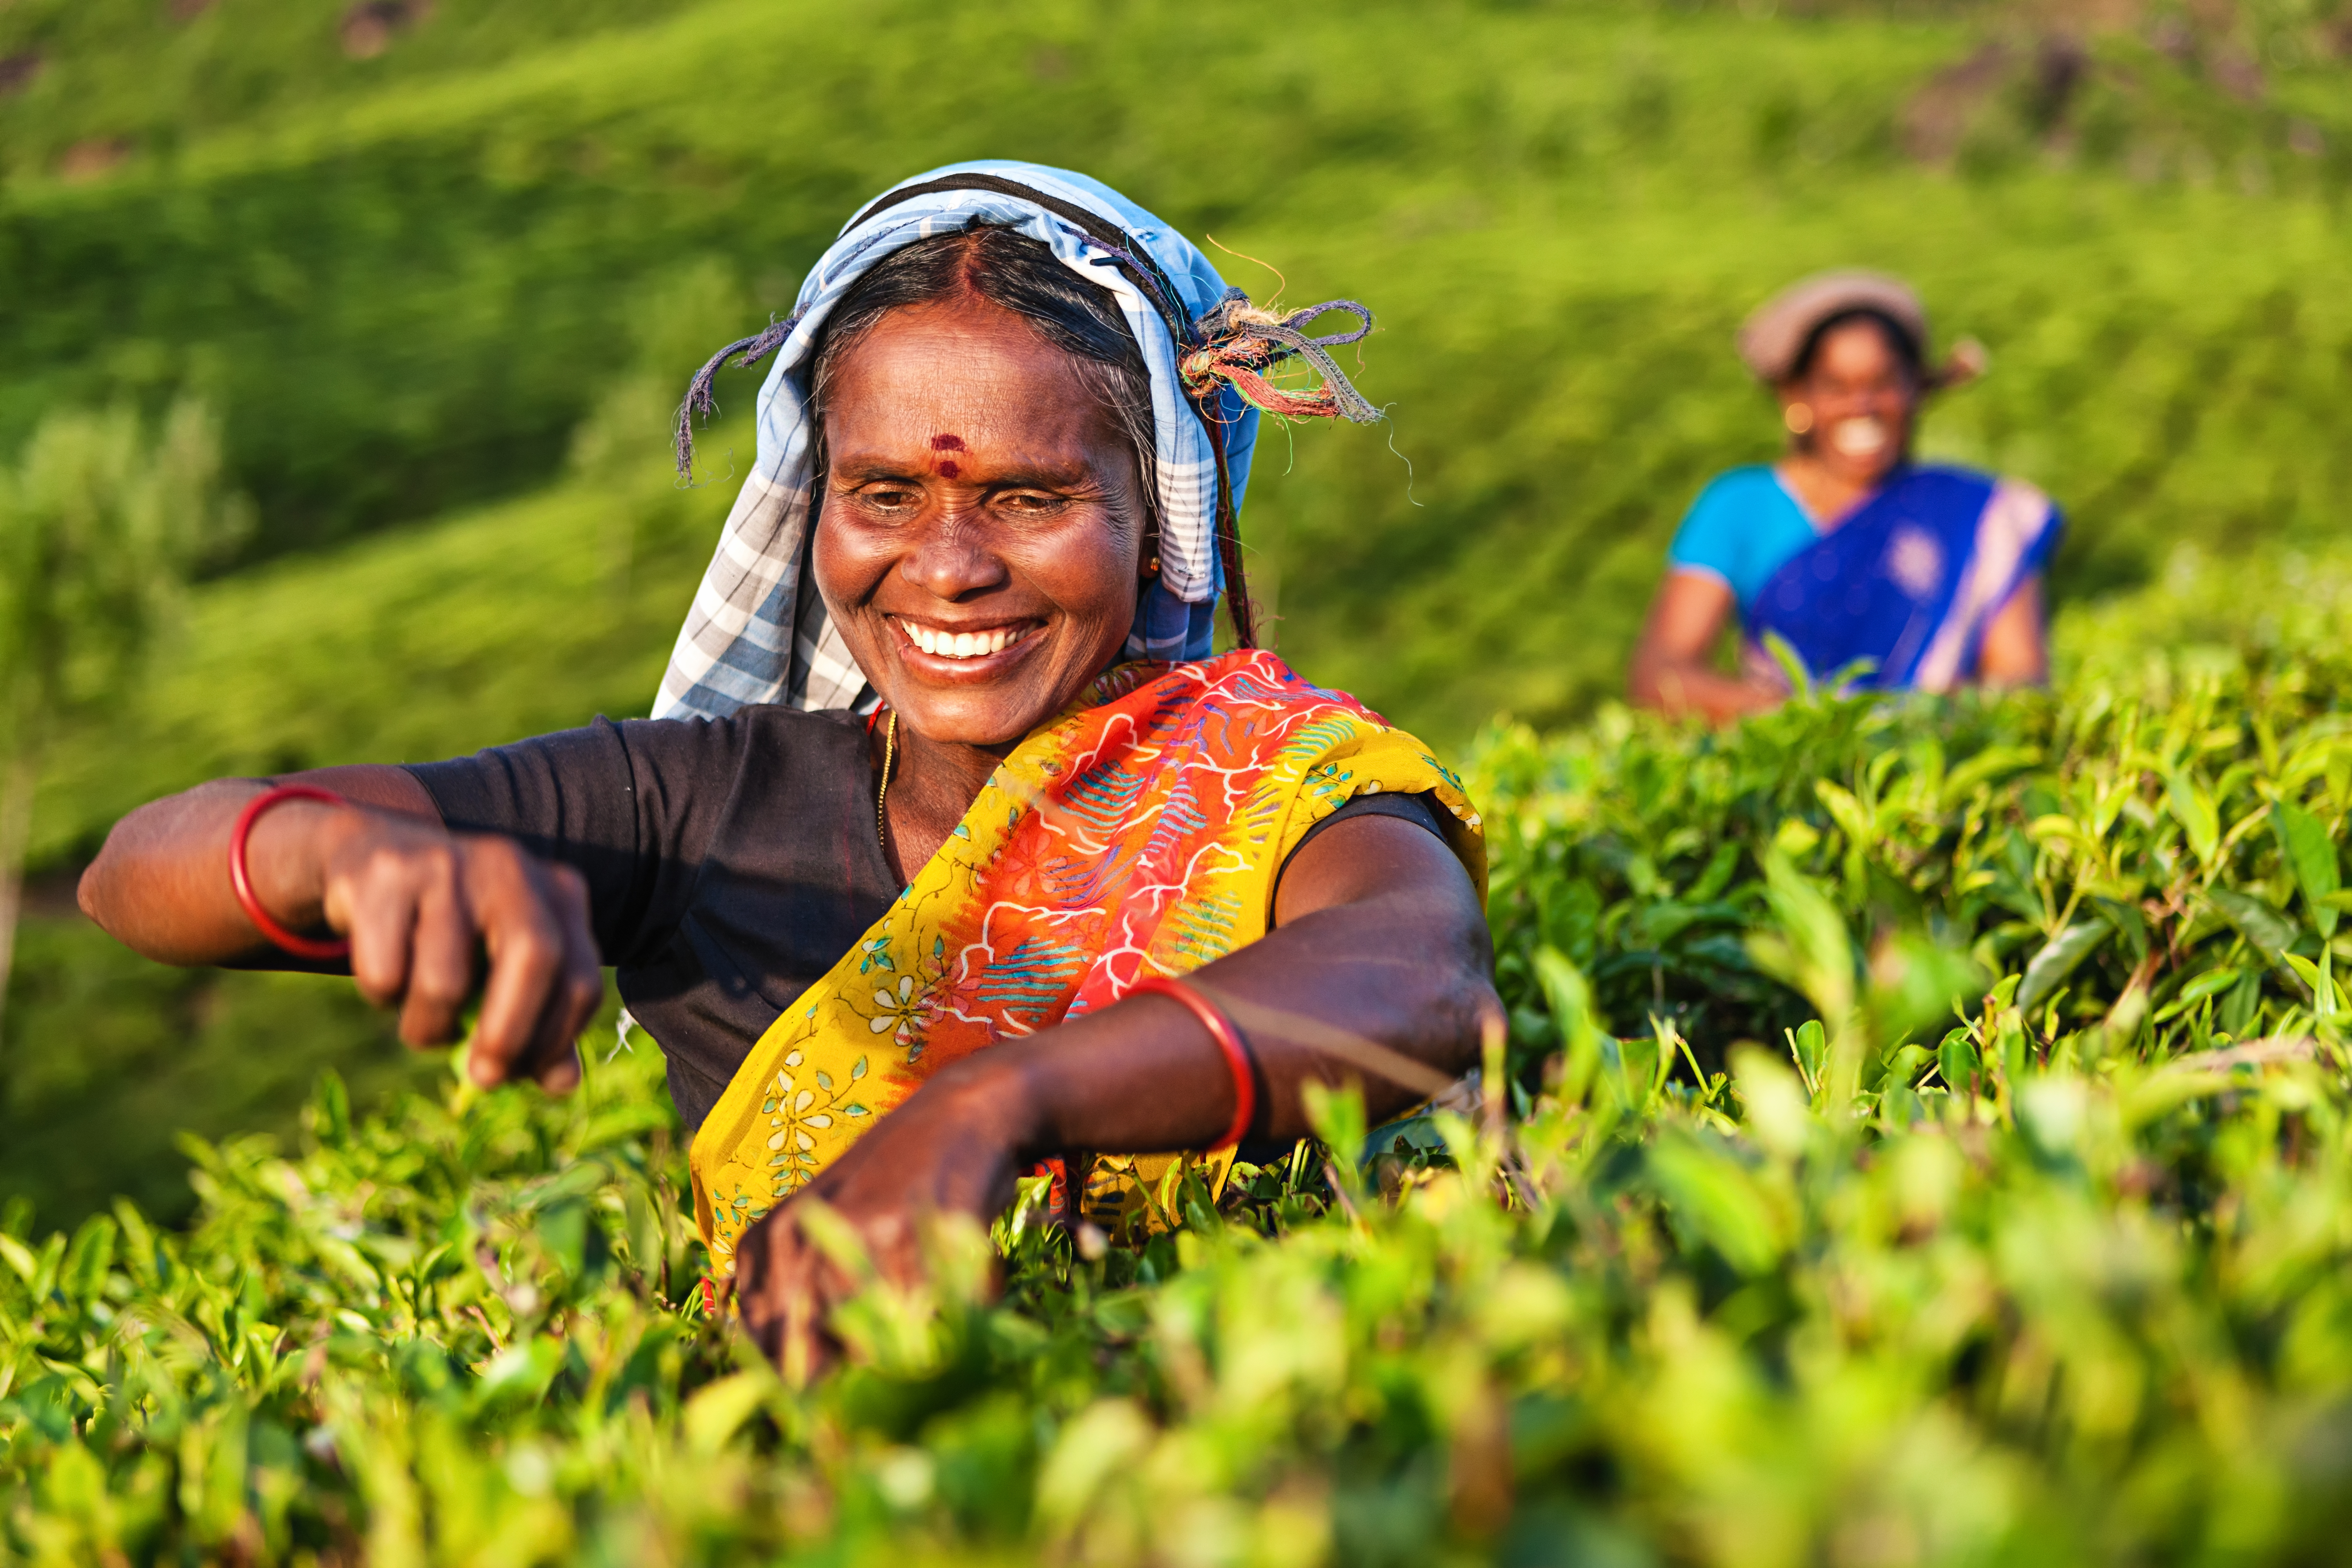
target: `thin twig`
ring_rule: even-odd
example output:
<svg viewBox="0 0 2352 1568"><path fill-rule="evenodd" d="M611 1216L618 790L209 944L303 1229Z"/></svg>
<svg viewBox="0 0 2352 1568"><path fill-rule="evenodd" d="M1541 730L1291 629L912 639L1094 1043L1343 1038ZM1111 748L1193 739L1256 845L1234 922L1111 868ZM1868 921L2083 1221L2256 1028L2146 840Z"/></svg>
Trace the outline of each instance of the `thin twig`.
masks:
<svg viewBox="0 0 2352 1568"><path fill-rule="evenodd" d="M2220 1071L2245 1065L2259 1065L2292 1059L2308 1059L2315 1053L2316 1040L2311 1036L2266 1037L2225 1047L2176 1058L2164 1064L2160 1070L2168 1072Z"/></svg>
<svg viewBox="0 0 2352 1568"><path fill-rule="evenodd" d="M1307 1048L1334 1058L1427 1097L1442 1094L1456 1080L1428 1065L1358 1034L1301 1014L1247 1001L1202 981L1197 974L1187 977L1187 982L1222 1009L1247 1033L1279 1036Z"/></svg>

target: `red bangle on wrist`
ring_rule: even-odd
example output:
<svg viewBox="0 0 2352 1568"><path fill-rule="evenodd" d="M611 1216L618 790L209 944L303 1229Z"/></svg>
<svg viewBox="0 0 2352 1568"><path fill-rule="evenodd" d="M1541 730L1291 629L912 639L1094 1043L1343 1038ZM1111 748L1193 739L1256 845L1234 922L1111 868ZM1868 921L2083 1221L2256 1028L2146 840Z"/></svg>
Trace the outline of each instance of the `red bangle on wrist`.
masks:
<svg viewBox="0 0 2352 1568"><path fill-rule="evenodd" d="M1253 1062L1243 1038L1230 1019L1190 985L1171 976L1150 976L1136 983L1127 994L1130 996L1150 994L1163 994L1181 1004L1208 1028L1223 1054L1233 1078L1236 1100L1234 1122L1223 1136L1209 1147L1213 1152L1235 1145L1248 1133L1255 1121L1256 1096Z"/></svg>
<svg viewBox="0 0 2352 1568"><path fill-rule="evenodd" d="M343 798L319 786L283 784L269 788L246 804L233 826L227 858L231 886L240 908L263 936L294 956L316 960L338 959L350 954L348 940L325 941L305 937L288 930L267 912L255 891L247 865L247 844L252 828L261 815L272 806L291 799L306 799L337 806L349 805Z"/></svg>

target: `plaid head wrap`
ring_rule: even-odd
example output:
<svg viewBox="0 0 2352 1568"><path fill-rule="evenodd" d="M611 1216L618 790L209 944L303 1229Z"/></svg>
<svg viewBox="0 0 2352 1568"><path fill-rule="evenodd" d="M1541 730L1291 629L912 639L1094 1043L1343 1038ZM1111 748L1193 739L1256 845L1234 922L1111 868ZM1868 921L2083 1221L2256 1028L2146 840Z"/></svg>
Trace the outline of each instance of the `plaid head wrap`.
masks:
<svg viewBox="0 0 2352 1568"><path fill-rule="evenodd" d="M807 277L790 318L721 351L698 374L678 416L678 458L689 464L691 416L711 409L710 382L721 366L776 355L758 398L756 461L740 489L673 652L653 710L656 717L726 714L750 704L784 702L805 709L871 708L875 698L818 595L810 566L813 435L810 405L814 354L831 310L868 268L908 245L978 223L1006 226L1045 244L1064 265L1117 298L1150 375L1162 571L1141 594L1124 658L1177 660L1208 658L1215 609L1239 545L1234 528L1263 408L1283 415L1339 415L1361 423L1379 418L1324 352L1370 331L1370 313L1345 300L1277 318L1252 309L1188 239L1108 187L1082 174L1022 163L981 160L927 172L893 187L850 221ZM1323 384L1309 393L1286 392L1264 379L1269 366L1295 358L1312 363ZM1352 332L1312 338L1303 329L1332 309L1362 318Z"/></svg>

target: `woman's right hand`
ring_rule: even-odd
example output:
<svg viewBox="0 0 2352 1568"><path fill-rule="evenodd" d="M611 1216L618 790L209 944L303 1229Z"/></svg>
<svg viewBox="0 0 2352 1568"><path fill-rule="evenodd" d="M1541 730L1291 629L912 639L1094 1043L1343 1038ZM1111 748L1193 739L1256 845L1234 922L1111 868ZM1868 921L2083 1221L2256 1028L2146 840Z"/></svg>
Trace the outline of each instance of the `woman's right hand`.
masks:
<svg viewBox="0 0 2352 1568"><path fill-rule="evenodd" d="M539 858L508 838L455 834L415 818L363 810L320 809L318 905L327 925L349 937L352 978L371 1004L399 1010L399 1034L413 1047L446 1044L459 1037L479 970L486 968L467 1065L469 1077L484 1089L525 1076L559 1093L575 1087L581 1075L574 1042L602 1001L603 984L584 879L572 868Z"/></svg>
<svg viewBox="0 0 2352 1568"><path fill-rule="evenodd" d="M289 776L342 795L346 807L292 798L264 811L247 837L246 864L256 897L275 921L296 931L327 926L350 940L352 976L371 1002L400 1011L400 1035L414 1047L445 1044L460 1037L467 999L481 994L467 1064L470 1078L485 1087L528 1076L554 1090L569 1089L580 1077L573 1042L602 1000L600 963L584 880L571 868L541 859L508 838L449 833L423 786L400 768L348 766ZM207 784L142 807L119 823L80 883L81 908L102 928L137 951L166 963L300 966L264 941L234 897L226 866L234 819L270 781L234 780Z"/></svg>
<svg viewBox="0 0 2352 1568"><path fill-rule="evenodd" d="M1713 652L1723 630L1738 614L1737 599L1728 584L1709 574L1674 569L1660 587L1629 667L1629 693L1636 703L1675 715L1696 713L1717 724L1780 706L1788 693L1753 679L1718 673L1712 666Z"/></svg>

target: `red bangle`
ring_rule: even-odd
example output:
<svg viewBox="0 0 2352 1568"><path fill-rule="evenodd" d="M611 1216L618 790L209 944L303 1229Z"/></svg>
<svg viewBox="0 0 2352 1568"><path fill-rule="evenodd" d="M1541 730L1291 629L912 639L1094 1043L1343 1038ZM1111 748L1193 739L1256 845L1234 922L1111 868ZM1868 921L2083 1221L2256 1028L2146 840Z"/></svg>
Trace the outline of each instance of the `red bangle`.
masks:
<svg viewBox="0 0 2352 1568"><path fill-rule="evenodd" d="M269 788L246 804L234 824L229 844L229 874L233 891L244 913L266 938L292 955L315 960L345 958L351 951L348 940L323 941L301 936L280 925L263 907L252 886L247 865L247 840L257 819L271 806L290 799L306 799L338 806L349 805L343 798L319 786L283 784Z"/></svg>
<svg viewBox="0 0 2352 1568"><path fill-rule="evenodd" d="M1255 1077L1251 1057L1237 1029L1229 1018L1191 986L1171 976L1152 976L1138 981L1127 994L1131 996L1148 994L1161 994L1181 1004L1209 1030L1224 1055L1234 1081L1236 1102L1234 1122L1224 1135L1210 1146L1213 1152L1238 1144L1253 1126L1256 1106Z"/></svg>

